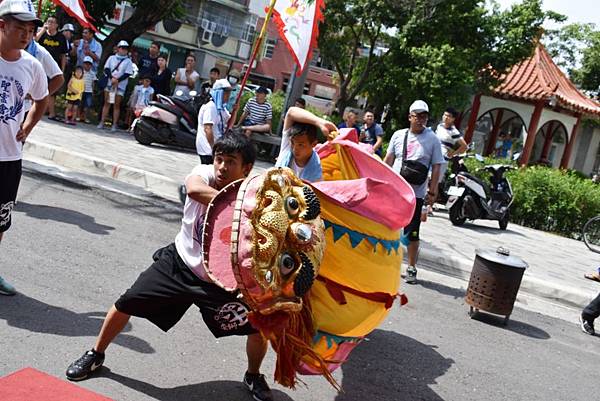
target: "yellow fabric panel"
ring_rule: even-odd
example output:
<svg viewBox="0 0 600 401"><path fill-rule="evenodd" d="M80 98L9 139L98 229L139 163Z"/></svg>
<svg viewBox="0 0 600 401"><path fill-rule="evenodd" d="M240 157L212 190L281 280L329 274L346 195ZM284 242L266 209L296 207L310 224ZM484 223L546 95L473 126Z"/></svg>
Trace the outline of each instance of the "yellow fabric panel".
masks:
<svg viewBox="0 0 600 401"><path fill-rule="evenodd" d="M321 164L323 173L323 181L345 180L358 179L360 177L352 159L348 155L347 151L338 145L336 145L337 153L332 154L321 160Z"/></svg>
<svg viewBox="0 0 600 401"><path fill-rule="evenodd" d="M382 303L375 302L344 292L344 294L347 304L343 305L339 305L330 295L323 282L318 281L313 284L311 291L311 304L316 328L335 335L347 337L360 337L365 336L377 327L386 318L388 311Z"/></svg>

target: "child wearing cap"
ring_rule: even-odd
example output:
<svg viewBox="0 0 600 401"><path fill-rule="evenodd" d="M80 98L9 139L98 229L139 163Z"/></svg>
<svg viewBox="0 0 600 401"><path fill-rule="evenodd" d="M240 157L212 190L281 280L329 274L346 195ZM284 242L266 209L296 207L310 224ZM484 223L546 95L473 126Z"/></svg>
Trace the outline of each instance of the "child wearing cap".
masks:
<svg viewBox="0 0 600 401"><path fill-rule="evenodd" d="M82 95L81 105L80 110L80 119L87 124L91 123L90 122L88 114L88 110L93 108L93 95L94 83L97 79L96 73L92 70L93 64L93 59L89 56L85 56L83 64L83 71L84 91Z"/></svg>
<svg viewBox="0 0 600 401"><path fill-rule="evenodd" d="M139 117L143 109L148 106L154 95L154 89L151 85L152 81L150 75L146 74L141 77L140 81L141 83L135 86L133 90L128 104L129 108L128 112L127 121L128 125L131 127L133 116Z"/></svg>

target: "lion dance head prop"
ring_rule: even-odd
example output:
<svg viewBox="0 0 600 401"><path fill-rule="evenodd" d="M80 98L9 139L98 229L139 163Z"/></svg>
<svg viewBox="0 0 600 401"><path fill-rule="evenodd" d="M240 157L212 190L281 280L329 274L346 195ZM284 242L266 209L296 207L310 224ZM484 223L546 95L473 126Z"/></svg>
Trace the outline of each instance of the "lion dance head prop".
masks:
<svg viewBox="0 0 600 401"><path fill-rule="evenodd" d="M232 184L222 190L209 205L204 228L204 261L207 272L214 282L229 291L239 290L241 298L250 308L249 320L271 343L277 354L275 380L285 386L294 387L297 379L296 372L301 363L301 359L307 357L323 360L310 348L315 332L308 296L310 290L318 275L325 248L325 228L320 216L320 205L319 200L312 188L296 177L289 168L277 168ZM323 361L323 373L329 380L333 381Z"/></svg>

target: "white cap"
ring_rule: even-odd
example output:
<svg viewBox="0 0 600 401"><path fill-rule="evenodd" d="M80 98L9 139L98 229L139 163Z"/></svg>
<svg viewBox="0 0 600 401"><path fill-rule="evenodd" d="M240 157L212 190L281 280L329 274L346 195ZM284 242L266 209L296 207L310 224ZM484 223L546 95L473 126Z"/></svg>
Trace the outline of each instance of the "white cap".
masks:
<svg viewBox="0 0 600 401"><path fill-rule="evenodd" d="M123 40L121 40L117 45L117 47L125 47L129 48L129 43L127 41Z"/></svg>
<svg viewBox="0 0 600 401"><path fill-rule="evenodd" d="M231 90L231 85L227 79L220 79L215 81L212 87L213 90L223 89L224 90Z"/></svg>
<svg viewBox="0 0 600 401"><path fill-rule="evenodd" d="M411 105L409 109L409 113L415 112L416 113L429 112L429 108L427 104L427 103L422 100L415 100Z"/></svg>
<svg viewBox="0 0 600 401"><path fill-rule="evenodd" d="M85 56L83 60L84 64L86 62L88 62L92 64L93 64L93 58L90 56Z"/></svg>
<svg viewBox="0 0 600 401"><path fill-rule="evenodd" d="M29 0L4 0L0 2L0 16L10 15L14 18L21 21L26 22L34 22L38 26L42 26L43 22L36 16L34 8L32 2Z"/></svg>
<svg viewBox="0 0 600 401"><path fill-rule="evenodd" d="M73 25L69 23L67 23L62 27L61 31L69 31L74 32L75 30Z"/></svg>

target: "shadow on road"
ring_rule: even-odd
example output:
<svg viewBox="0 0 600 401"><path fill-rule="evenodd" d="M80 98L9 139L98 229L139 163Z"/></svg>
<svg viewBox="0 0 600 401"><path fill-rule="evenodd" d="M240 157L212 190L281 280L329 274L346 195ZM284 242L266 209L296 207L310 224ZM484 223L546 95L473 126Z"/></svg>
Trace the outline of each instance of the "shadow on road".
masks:
<svg viewBox="0 0 600 401"><path fill-rule="evenodd" d="M342 366L343 374L342 387L344 391L335 398L336 401L366 401L411 400L438 401L443 400L429 387L453 365L454 361L444 357L437 352L434 346L421 343L411 338L391 331L375 330L368 337L368 341L363 341L352 353L348 361Z"/></svg>
<svg viewBox="0 0 600 401"><path fill-rule="evenodd" d="M523 322L515 320L511 318L506 326L503 326L504 316L490 314L483 311L474 314L473 319L489 325L503 329L528 337L536 339L546 340L551 338L550 334L543 330Z"/></svg>
<svg viewBox="0 0 600 401"><path fill-rule="evenodd" d="M64 308L47 304L20 293L0 303L0 318L6 321L9 326L37 333L57 335L67 337L75 337L84 336L95 337L99 332L106 313L102 312L96 312L76 313ZM144 340L124 333L131 331L131 323L128 323L121 334L115 338L114 343L138 352L150 354L155 352L151 345ZM94 342L90 341L90 348ZM73 355L74 359L80 355Z"/></svg>
<svg viewBox="0 0 600 401"><path fill-rule="evenodd" d="M180 400L193 401L212 401L216 400L239 401L247 401L253 399L241 381L228 381L222 380L199 383L169 388L158 387L154 385L118 374L113 372L107 367L103 367L101 371L94 377L105 377L113 380L129 388L147 395L153 399L164 401ZM294 401L286 394L277 390L273 390L274 399L278 401Z"/></svg>
<svg viewBox="0 0 600 401"><path fill-rule="evenodd" d="M114 227L97 223L94 217L86 214L65 208L45 205L31 204L20 200L15 207L15 211L25 213L30 217L42 220L50 220L75 225L88 232L101 235L108 235L114 228Z"/></svg>
<svg viewBox="0 0 600 401"><path fill-rule="evenodd" d="M464 289L459 288L455 288L443 285L432 281L428 281L419 279L418 283L420 286L429 290L435 291L443 295L451 296L455 299L464 298L466 293Z"/></svg>

